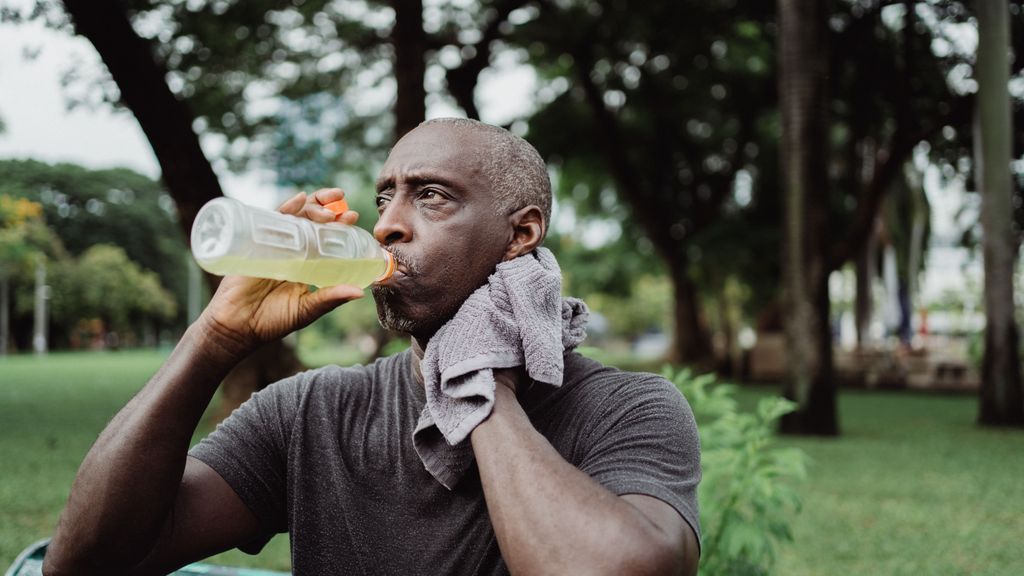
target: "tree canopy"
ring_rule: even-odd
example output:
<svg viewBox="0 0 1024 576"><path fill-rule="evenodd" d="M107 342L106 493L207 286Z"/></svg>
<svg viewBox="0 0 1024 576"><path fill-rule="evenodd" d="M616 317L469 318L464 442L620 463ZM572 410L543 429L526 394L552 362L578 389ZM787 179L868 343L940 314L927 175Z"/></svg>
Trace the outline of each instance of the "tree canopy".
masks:
<svg viewBox="0 0 1024 576"><path fill-rule="evenodd" d="M186 301L187 249L178 225L174 203L161 185L147 177L126 169L93 170L70 164L51 164L30 160L0 160L0 194L38 202L44 222L55 233L71 256L78 257L95 245L118 245L132 262L141 268L156 273L160 285L167 287L178 302Z"/></svg>

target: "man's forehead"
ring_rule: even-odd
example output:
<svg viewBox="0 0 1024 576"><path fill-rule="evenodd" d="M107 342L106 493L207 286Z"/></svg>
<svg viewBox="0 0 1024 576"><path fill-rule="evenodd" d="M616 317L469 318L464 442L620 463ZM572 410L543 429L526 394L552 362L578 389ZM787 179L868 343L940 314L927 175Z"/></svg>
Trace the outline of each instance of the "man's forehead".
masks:
<svg viewBox="0 0 1024 576"><path fill-rule="evenodd" d="M381 172L379 180L394 178L397 174L408 175L416 174L420 176L449 174L453 172L466 176L478 175L482 173L483 160L487 153L486 139L470 130L441 124L421 126L408 133L392 149Z"/></svg>

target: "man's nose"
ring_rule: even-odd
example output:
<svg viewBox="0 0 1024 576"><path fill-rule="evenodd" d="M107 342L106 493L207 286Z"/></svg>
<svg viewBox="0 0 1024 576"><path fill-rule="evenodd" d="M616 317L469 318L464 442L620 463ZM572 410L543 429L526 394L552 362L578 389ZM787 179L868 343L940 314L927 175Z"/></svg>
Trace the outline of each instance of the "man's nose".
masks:
<svg viewBox="0 0 1024 576"><path fill-rule="evenodd" d="M412 236L409 221L409 208L404 203L395 198L385 207L373 229L375 239L381 244L387 246L395 243L408 242Z"/></svg>

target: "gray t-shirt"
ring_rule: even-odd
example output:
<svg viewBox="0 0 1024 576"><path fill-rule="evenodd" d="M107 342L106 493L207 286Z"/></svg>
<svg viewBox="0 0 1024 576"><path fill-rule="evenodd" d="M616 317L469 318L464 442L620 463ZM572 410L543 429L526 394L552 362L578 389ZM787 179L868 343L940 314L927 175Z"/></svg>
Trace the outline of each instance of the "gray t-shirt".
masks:
<svg viewBox="0 0 1024 576"><path fill-rule="evenodd" d="M489 518L477 471L474 466L451 492L426 472L413 447L412 435L425 402L423 387L414 379L409 351L364 366L345 368L333 366L298 374L257 393L190 452L210 466L227 481L260 522L263 536L241 548L252 554L260 550L275 532L290 532L293 570L297 574L507 574ZM698 434L690 407L680 393L664 378L609 368L575 353L566 353L564 384L558 388L541 385L523 387L518 398L533 424L561 456L615 494L646 494L672 505L699 535L696 489L700 478Z"/></svg>

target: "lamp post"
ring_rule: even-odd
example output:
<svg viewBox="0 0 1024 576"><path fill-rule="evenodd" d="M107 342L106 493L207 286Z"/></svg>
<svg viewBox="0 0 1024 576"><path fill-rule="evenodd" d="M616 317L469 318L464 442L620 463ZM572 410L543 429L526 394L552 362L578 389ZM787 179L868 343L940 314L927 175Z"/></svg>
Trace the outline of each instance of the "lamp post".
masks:
<svg viewBox="0 0 1024 576"><path fill-rule="evenodd" d="M34 309L33 349L36 354L46 354L48 350L48 309L47 302L50 297L50 288L46 283L46 271L45 258L40 255L37 260L35 274L35 304Z"/></svg>

